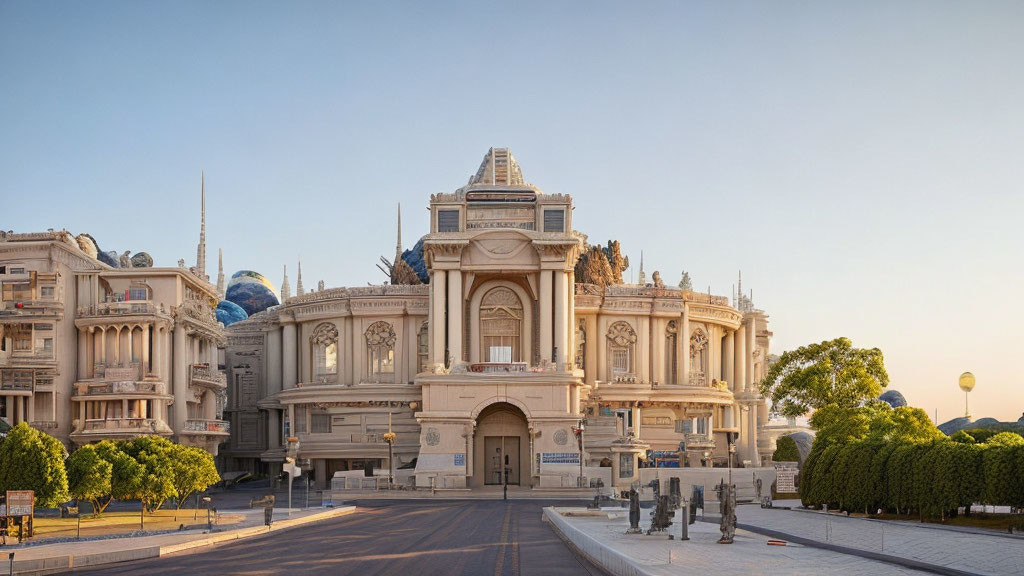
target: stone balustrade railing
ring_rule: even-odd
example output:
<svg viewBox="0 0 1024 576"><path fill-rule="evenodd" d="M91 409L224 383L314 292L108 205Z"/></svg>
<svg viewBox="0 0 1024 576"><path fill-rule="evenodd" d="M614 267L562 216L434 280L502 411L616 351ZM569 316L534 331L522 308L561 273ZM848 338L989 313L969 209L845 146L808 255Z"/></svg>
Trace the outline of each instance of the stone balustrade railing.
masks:
<svg viewBox="0 0 1024 576"><path fill-rule="evenodd" d="M126 315L159 314L168 315L162 306L158 307L152 303L137 301L122 301L120 302L108 302L87 306L79 307L77 313L78 317L97 317Z"/></svg>
<svg viewBox="0 0 1024 576"><path fill-rule="evenodd" d="M143 394L162 395L166 393L166 384L162 382L128 381L118 381L98 384L92 383L78 383L78 394L83 395L129 394Z"/></svg>
<svg viewBox="0 0 1024 576"><path fill-rule="evenodd" d="M220 371L206 364L193 364L191 367L191 381L194 383L217 387L226 387L226 376Z"/></svg>
<svg viewBox="0 0 1024 576"><path fill-rule="evenodd" d="M715 442L713 438L709 436L701 434L687 433L684 437L685 446L689 449L695 449L712 448L715 446Z"/></svg>
<svg viewBox="0 0 1024 576"><path fill-rule="evenodd" d="M189 419L185 421L185 430L193 432L229 433L229 421L219 420Z"/></svg>
<svg viewBox="0 0 1024 576"><path fill-rule="evenodd" d="M520 373L528 371L528 365L524 362L517 362L503 363L489 362L487 363L478 363L470 364L469 371L476 373Z"/></svg>
<svg viewBox="0 0 1024 576"><path fill-rule="evenodd" d="M134 431L147 430L155 431L157 422L155 419L139 418L112 418L110 419L88 419L85 421L84 430L89 431L116 430L130 430Z"/></svg>

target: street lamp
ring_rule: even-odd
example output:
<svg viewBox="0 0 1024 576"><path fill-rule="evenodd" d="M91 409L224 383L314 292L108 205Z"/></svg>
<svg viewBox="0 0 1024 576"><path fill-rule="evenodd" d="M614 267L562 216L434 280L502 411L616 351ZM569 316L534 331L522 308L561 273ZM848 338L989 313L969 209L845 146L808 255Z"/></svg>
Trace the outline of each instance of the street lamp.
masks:
<svg viewBox="0 0 1024 576"><path fill-rule="evenodd" d="M394 473L393 458L393 445L396 438L396 434L392 432L392 415L390 411L388 414L388 432L383 435L384 440L387 441L389 453L389 489L393 488Z"/></svg>
<svg viewBox="0 0 1024 576"><path fill-rule="evenodd" d="M586 422L586 418L580 418L577 425L572 430L578 441L579 457L580 470L579 475L578 486L583 489L584 485L584 434Z"/></svg>

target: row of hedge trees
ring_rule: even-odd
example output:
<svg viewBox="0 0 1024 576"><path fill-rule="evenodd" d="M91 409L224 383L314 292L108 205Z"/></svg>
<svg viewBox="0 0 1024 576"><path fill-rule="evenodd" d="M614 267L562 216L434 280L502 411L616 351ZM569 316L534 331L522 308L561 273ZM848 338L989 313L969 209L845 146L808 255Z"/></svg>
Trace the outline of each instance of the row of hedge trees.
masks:
<svg viewBox="0 0 1024 576"><path fill-rule="evenodd" d="M158 436L141 436L125 441L105 441L80 447L68 456L61 442L21 422L0 441L0 490L34 490L38 507L56 507L72 498L91 502L95 514L101 514L113 500L140 500L147 510L158 510L168 499L176 498L179 509L191 494L203 490L220 480L213 458L208 452L200 448L180 445Z"/></svg>
<svg viewBox="0 0 1024 576"><path fill-rule="evenodd" d="M906 407L894 409L872 405L860 408L820 410L811 420L819 432L801 472L800 495L804 505L870 513L878 509L899 514L944 518L956 515L958 508L978 503L1024 507L1024 437L1008 432L993 435L984 443L977 443L967 434L947 438L937 431L920 409Z"/></svg>

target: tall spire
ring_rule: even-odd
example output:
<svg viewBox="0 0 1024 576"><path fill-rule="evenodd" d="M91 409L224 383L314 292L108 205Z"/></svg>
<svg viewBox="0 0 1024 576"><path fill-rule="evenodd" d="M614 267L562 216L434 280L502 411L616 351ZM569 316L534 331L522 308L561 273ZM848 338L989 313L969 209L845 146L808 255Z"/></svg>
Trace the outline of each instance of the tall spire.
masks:
<svg viewBox="0 0 1024 576"><path fill-rule="evenodd" d="M298 260L298 268L297 277L296 292L296 296L303 296L304 292L302 280L301 265L301 256Z"/></svg>
<svg viewBox="0 0 1024 576"><path fill-rule="evenodd" d="M402 234L401 211L401 204L398 202L397 223L397 232L396 255L392 266L396 266L401 258L403 250L402 247Z"/></svg>
<svg viewBox="0 0 1024 576"><path fill-rule="evenodd" d="M641 256L639 269L638 274L638 284L642 285L646 285L646 276L644 271L643 258L643 251L641 251Z"/></svg>
<svg viewBox="0 0 1024 576"><path fill-rule="evenodd" d="M291 289L290 284L287 273L287 267L288 266L284 265L284 274L283 279L281 285L281 302L283 303L291 297Z"/></svg>
<svg viewBox="0 0 1024 576"><path fill-rule="evenodd" d="M202 278L208 278L206 275L206 248L205 225L205 174L203 170L201 173L201 229L199 243L197 247L197 257L196 266L197 274Z"/></svg>
<svg viewBox="0 0 1024 576"><path fill-rule="evenodd" d="M222 249L218 248L218 265L217 290L218 295L221 299L225 299L225 278L223 264Z"/></svg>

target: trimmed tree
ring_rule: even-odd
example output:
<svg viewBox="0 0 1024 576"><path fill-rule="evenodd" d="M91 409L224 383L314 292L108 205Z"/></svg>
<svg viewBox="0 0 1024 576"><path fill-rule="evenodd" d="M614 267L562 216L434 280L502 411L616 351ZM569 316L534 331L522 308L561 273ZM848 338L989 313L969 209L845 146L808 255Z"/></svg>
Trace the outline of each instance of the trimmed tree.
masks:
<svg viewBox="0 0 1024 576"><path fill-rule="evenodd" d="M92 506L94 516L102 514L113 499L111 495L111 482L113 466L101 457L93 445L84 445L76 450L67 460L67 471L70 494L76 499L88 501Z"/></svg>
<svg viewBox="0 0 1024 576"><path fill-rule="evenodd" d="M773 409L787 416L800 416L814 409L820 409L830 405L839 407L852 408L860 405L863 401L876 398L889 381L880 348L862 349L854 348L848 338L837 339L801 347L796 350L785 352L768 371L760 384L761 394L772 398Z"/></svg>
<svg viewBox="0 0 1024 576"><path fill-rule="evenodd" d="M799 451L793 438L789 436L784 436L777 439L776 444L776 449L771 459L775 462L799 462Z"/></svg>
<svg viewBox="0 0 1024 576"><path fill-rule="evenodd" d="M120 443L122 450L139 464L143 466L144 470L139 479L135 498L140 500L149 511L157 511L167 499L177 495L173 482L176 445L165 438L158 436L140 436L129 441Z"/></svg>
<svg viewBox="0 0 1024 576"><path fill-rule="evenodd" d="M36 507L53 508L69 500L68 481L64 462L67 454L63 444L53 437L39 431L22 422L12 428L5 438L0 443L0 492L8 490L34 490Z"/></svg>
<svg viewBox="0 0 1024 576"><path fill-rule="evenodd" d="M195 447L176 445L172 465L173 477L172 481L177 497L177 508L180 509L184 504L189 496L196 492L204 490L209 486L220 481L220 477L211 454L205 450Z"/></svg>

